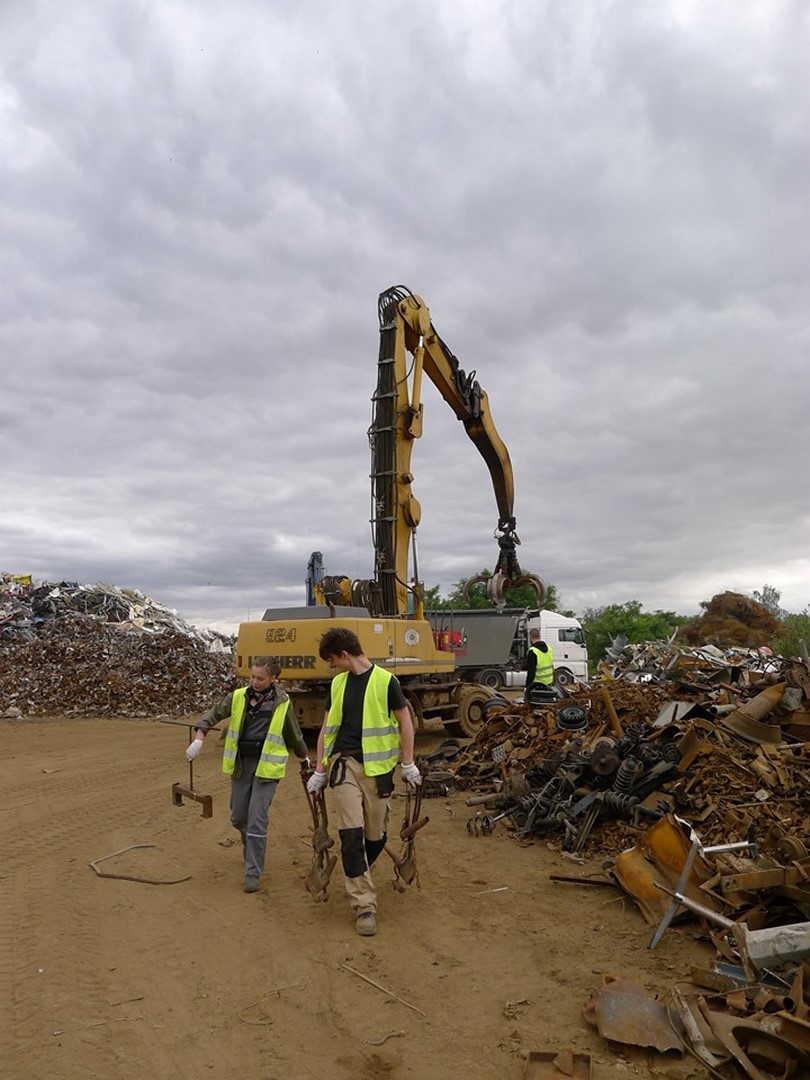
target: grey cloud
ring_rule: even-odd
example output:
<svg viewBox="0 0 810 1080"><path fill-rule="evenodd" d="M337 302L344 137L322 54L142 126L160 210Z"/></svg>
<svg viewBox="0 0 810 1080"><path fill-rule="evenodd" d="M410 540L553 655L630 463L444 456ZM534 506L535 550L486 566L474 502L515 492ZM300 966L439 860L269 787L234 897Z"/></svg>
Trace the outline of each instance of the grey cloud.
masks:
<svg viewBox="0 0 810 1080"><path fill-rule="evenodd" d="M232 622L271 603L300 601L308 552L321 549L332 572L371 574L368 429L377 349L376 298L382 288L404 281L424 297L447 344L485 388L514 464L522 565L552 580L574 608L634 597L649 606L692 610L716 588L778 586L795 611L807 604L806 525L795 500L803 482L807 267L805 23L790 6L577 5L374 5L350 28L337 10L309 3L282 10L244 1L227 6L176 1L160 5L74 4L56 20L49 4L6 5L0 18L3 207L0 437L3 569L138 587L198 618ZM425 386L426 432L413 451L414 491L425 509L419 536L422 576L445 587L495 561L495 504L485 467L445 404Z"/></svg>

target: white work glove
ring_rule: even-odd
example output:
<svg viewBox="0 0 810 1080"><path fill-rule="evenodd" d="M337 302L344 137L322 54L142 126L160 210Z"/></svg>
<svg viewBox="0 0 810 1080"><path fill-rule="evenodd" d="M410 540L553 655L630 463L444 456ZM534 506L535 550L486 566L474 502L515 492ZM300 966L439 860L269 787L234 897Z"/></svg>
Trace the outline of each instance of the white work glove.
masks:
<svg viewBox="0 0 810 1080"><path fill-rule="evenodd" d="M422 783L422 777L418 768L415 763L405 764L401 764L401 774L403 779L412 785L417 786Z"/></svg>
<svg viewBox="0 0 810 1080"><path fill-rule="evenodd" d="M187 760L191 762L197 757L203 746L204 740L200 738L195 738L187 748L185 752Z"/></svg>
<svg viewBox="0 0 810 1080"><path fill-rule="evenodd" d="M316 771L309 778L306 785L308 793L313 795L317 794L325 787L327 778L325 773L320 773Z"/></svg>

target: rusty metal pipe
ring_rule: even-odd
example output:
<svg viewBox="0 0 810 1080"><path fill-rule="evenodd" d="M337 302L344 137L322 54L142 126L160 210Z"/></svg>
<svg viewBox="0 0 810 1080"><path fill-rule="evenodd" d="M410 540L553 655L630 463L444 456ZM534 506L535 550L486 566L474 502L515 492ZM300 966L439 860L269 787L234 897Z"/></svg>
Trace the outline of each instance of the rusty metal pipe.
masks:
<svg viewBox="0 0 810 1080"><path fill-rule="evenodd" d="M612 700L606 687L602 686L599 690L608 716L610 727L614 734L621 739L624 736L624 732Z"/></svg>

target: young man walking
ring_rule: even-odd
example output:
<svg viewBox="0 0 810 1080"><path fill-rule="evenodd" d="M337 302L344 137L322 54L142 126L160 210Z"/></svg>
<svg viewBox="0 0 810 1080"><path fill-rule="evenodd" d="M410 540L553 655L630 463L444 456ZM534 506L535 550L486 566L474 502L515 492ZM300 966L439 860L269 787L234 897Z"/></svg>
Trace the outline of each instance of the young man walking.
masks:
<svg viewBox="0 0 810 1080"><path fill-rule="evenodd" d="M386 845L390 800L394 785L394 770L400 758L402 779L415 786L423 780L414 761L414 728L410 710L397 678L365 657L358 636L348 628L336 627L324 633L319 644L319 655L337 672L332 681L323 725L319 734L315 769L307 784L310 793L322 796L328 778L333 793L347 896L355 915L355 929L361 936L371 936L377 933L377 896L370 869Z"/></svg>

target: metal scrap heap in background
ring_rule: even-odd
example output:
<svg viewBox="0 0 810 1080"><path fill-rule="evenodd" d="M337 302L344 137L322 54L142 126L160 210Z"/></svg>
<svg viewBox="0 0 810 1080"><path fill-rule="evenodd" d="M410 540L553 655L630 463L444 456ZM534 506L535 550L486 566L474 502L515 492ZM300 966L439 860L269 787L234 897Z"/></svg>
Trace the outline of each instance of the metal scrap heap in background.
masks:
<svg viewBox="0 0 810 1080"><path fill-rule="evenodd" d="M71 583L25 584L5 573L0 580L0 716L93 714L118 714L140 716L181 715L202 710L237 686L232 667L231 638L191 626L171 610L156 603L138 591L104 584L86 585Z"/></svg>
<svg viewBox="0 0 810 1080"><path fill-rule="evenodd" d="M642 683L617 680L575 690L564 701L539 707L496 700L488 709L488 720L476 738L450 767L457 787L487 792L467 801L479 808L469 821L469 832L487 834L499 822L519 838L546 837L571 852L614 853L669 811L699 827L706 844L745 838L754 825L763 845L790 835L801 849L810 848L810 752L809 671L803 662L770 658L768 672L740 666L669 665L665 678Z"/></svg>

